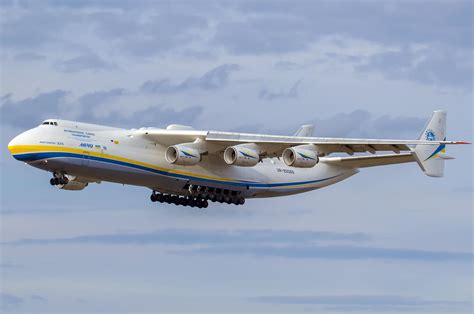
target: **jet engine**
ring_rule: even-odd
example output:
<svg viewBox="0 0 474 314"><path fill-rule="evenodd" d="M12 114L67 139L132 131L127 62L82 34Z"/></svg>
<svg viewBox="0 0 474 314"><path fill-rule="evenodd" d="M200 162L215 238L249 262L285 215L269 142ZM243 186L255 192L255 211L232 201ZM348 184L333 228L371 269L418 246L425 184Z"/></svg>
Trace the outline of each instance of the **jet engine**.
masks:
<svg viewBox="0 0 474 314"><path fill-rule="evenodd" d="M200 152L196 149L182 145L175 145L167 148L165 153L165 157L168 162L172 164L183 165L195 165L201 161L201 156Z"/></svg>
<svg viewBox="0 0 474 314"><path fill-rule="evenodd" d="M255 148L256 145L249 146L248 144L244 144L240 145L232 146L226 148L224 152L224 160L227 164L232 165L241 166L245 166L249 167L254 166L258 163L260 159L259 152Z"/></svg>
<svg viewBox="0 0 474 314"><path fill-rule="evenodd" d="M284 150L282 156L283 162L288 166L296 167L301 168L308 168L313 167L319 162L319 158L316 151L314 150L314 146L310 145L301 145L299 146L291 147Z"/></svg>

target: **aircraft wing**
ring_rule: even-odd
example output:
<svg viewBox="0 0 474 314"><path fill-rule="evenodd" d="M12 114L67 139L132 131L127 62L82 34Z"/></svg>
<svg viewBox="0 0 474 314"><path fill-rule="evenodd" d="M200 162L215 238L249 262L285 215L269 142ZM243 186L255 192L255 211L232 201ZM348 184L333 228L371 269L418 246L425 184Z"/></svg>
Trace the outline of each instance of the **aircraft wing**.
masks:
<svg viewBox="0 0 474 314"><path fill-rule="evenodd" d="M316 146L321 155L326 155L340 152L352 155L356 152L369 152L373 154L379 151L389 151L397 153L404 151L410 151L410 146L415 145L461 144L465 142L447 141L400 140L384 139L363 139L341 138L306 137L251 134L209 131L205 139L207 142L219 143L226 146L249 143L254 143L261 146L268 156L279 156L284 149L292 146L312 144Z"/></svg>
<svg viewBox="0 0 474 314"><path fill-rule="evenodd" d="M416 160L414 153L410 152L410 153L391 154L368 156L367 155L363 156L339 157L323 158L322 162L350 168L362 168L395 164L405 163L417 161Z"/></svg>
<svg viewBox="0 0 474 314"><path fill-rule="evenodd" d="M367 139L345 138L307 137L240 133L212 131L182 130L150 129L145 130L139 130L141 134L152 141L165 145L172 145L185 143L189 143L199 140L209 148L205 151L212 154L223 150L229 146L253 143L259 145L264 153L264 157L273 157L280 156L284 149L292 146L312 144L316 146L321 156L328 155L332 153L347 153L351 155L357 152L369 152L373 154L380 151L400 153L406 151L410 151L410 146L418 145L462 144L466 142L448 141L399 140L385 139Z"/></svg>

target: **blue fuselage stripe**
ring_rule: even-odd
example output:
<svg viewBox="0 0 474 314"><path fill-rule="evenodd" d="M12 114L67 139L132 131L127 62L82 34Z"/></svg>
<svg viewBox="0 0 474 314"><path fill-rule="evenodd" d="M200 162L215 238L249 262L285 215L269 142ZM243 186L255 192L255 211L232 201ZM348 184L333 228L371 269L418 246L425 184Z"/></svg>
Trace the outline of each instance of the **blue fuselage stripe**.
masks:
<svg viewBox="0 0 474 314"><path fill-rule="evenodd" d="M274 183L266 184L268 183L245 182L233 182L216 180L180 174L172 173L156 169L135 164L116 160L107 158L64 152L39 152L37 153L15 154L14 157L18 160L26 162L31 162L53 158L75 158L83 160L91 160L108 163L142 170L166 176L173 177L211 182L228 185L237 186L262 187L274 187L295 186L316 183L332 179L341 175L332 176L332 177L316 180L298 182L278 183Z"/></svg>

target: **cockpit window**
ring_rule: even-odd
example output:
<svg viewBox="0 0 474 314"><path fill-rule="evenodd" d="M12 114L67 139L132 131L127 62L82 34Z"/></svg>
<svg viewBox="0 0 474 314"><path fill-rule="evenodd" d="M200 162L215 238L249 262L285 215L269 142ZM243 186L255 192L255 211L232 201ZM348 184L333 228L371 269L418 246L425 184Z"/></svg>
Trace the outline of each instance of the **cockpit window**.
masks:
<svg viewBox="0 0 474 314"><path fill-rule="evenodd" d="M41 124L43 125L51 125L58 126L58 123L56 122L46 121Z"/></svg>

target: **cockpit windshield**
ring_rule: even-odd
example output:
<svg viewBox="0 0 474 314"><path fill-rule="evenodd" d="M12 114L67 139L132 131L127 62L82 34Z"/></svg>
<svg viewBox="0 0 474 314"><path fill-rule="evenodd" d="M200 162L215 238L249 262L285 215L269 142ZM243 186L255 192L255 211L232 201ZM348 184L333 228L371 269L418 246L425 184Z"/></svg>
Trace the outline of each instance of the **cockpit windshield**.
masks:
<svg viewBox="0 0 474 314"><path fill-rule="evenodd" d="M41 124L44 125L50 125L57 126L58 124L57 122L53 121L45 121Z"/></svg>

